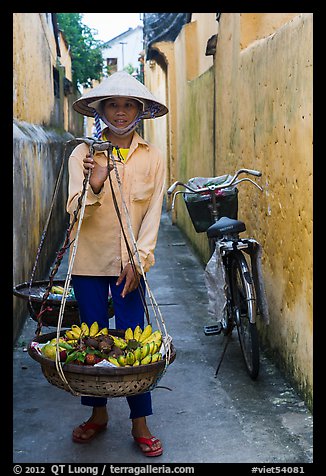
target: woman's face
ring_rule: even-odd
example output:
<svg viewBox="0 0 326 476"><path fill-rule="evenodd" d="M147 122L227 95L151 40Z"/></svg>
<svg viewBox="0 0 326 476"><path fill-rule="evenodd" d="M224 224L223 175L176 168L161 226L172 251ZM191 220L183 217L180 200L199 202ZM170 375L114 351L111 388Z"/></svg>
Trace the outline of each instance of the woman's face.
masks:
<svg viewBox="0 0 326 476"><path fill-rule="evenodd" d="M126 97L116 97L107 99L104 103L103 110L106 119L117 128L124 128L131 124L136 117L141 108L141 103L133 99Z"/></svg>

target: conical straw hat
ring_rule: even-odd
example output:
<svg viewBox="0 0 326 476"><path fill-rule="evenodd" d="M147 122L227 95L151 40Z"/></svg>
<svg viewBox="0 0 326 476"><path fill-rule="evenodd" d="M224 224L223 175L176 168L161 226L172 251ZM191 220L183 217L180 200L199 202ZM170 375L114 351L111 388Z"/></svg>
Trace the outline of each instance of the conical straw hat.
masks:
<svg viewBox="0 0 326 476"><path fill-rule="evenodd" d="M139 81L125 71L120 71L113 74L97 86L86 93L73 103L74 110L83 115L87 116L94 117L94 105L96 107L99 101L115 96L128 97L134 98L139 100L145 104L145 109L151 105L156 106L158 110L153 117L157 117L165 115L168 111L167 107L156 99L150 91ZM143 119L153 118L149 112L143 116Z"/></svg>

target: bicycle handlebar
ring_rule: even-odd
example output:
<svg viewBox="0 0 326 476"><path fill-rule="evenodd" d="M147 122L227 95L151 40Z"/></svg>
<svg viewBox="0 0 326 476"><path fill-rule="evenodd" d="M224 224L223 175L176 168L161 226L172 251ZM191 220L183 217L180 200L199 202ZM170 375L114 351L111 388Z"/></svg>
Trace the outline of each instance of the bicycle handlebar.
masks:
<svg viewBox="0 0 326 476"><path fill-rule="evenodd" d="M232 185L236 185L241 182L245 181L249 181L262 191L262 187L261 187L255 182L249 178L243 178L237 181L236 179L241 173L245 173L250 174L256 176L261 176L262 174L260 171L248 169L239 169L228 182L225 182L221 184L215 184L207 186L202 188L194 189L187 185L179 181L174 182L167 191L167 195L171 195L177 186L180 185L186 188L194 193L200 193L208 191L212 191L221 189L229 187Z"/></svg>

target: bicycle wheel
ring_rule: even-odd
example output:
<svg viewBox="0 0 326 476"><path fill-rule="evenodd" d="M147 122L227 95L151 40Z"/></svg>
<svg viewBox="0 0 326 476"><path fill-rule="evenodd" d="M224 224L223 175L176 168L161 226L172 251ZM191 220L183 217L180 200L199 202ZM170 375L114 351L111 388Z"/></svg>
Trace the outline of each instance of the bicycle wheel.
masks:
<svg viewBox="0 0 326 476"><path fill-rule="evenodd" d="M240 345L247 371L254 381L258 376L259 370L259 344L257 327L255 323L256 311L256 304L255 291L251 273L244 255L241 251L236 251L233 256L231 267L231 289L234 308L234 318L236 323Z"/></svg>

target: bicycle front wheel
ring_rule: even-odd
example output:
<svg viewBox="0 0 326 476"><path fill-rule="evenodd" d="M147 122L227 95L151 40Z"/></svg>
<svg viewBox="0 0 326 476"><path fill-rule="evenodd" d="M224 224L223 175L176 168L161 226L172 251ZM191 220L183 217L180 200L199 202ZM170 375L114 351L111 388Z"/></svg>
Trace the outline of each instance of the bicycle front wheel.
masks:
<svg viewBox="0 0 326 476"><path fill-rule="evenodd" d="M233 309L241 349L247 371L254 381L258 376L259 370L259 346L258 333L255 321L256 315L256 305L255 290L251 273L244 255L241 251L236 251L233 257L231 265L231 289L234 308Z"/></svg>

